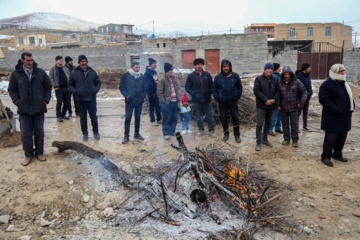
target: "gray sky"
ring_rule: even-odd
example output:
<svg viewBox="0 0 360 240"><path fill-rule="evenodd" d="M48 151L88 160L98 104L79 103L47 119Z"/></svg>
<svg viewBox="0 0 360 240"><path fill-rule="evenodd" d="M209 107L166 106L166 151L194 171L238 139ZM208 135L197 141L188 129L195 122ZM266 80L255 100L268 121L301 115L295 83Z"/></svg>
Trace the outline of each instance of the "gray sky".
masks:
<svg viewBox="0 0 360 240"><path fill-rule="evenodd" d="M57 1L41 0L0 0L0 19L22 15L35 12L55 12L70 15L85 20L100 24L115 23L129 23L136 26L134 27L152 31L152 21L155 20L155 32L172 31L184 32L190 34L213 33L221 33L231 28L233 33L243 33L244 26L253 23L283 23L306 22L342 22L353 27L353 33L357 32L360 41L360 0L304 0L300 1L284 0L271 1L267 0L229 0L225 1L217 0L198 1L194 0L183 0L179 1L163 0L154 1L148 0L133 0L121 1L105 0L89 1L65 0Z"/></svg>

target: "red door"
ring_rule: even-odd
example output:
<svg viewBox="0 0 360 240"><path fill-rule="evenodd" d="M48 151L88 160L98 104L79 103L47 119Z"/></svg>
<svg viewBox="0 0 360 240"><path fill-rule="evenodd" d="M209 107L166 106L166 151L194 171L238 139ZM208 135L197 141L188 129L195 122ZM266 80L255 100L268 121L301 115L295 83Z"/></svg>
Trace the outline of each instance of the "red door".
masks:
<svg viewBox="0 0 360 240"><path fill-rule="evenodd" d="M208 73L213 73L213 74L221 72L219 70L220 66L219 53L220 51L216 49L211 49L213 50L206 50L205 55L205 61L206 71L210 72Z"/></svg>
<svg viewBox="0 0 360 240"><path fill-rule="evenodd" d="M195 58L195 50L184 50L183 52L182 50L183 60L183 68L194 68L193 63L193 62Z"/></svg>

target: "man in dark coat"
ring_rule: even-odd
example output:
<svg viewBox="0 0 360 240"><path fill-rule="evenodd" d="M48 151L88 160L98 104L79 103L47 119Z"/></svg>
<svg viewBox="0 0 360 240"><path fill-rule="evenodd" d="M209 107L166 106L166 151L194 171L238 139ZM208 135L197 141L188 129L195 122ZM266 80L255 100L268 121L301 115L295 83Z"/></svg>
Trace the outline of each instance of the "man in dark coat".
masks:
<svg viewBox="0 0 360 240"><path fill-rule="evenodd" d="M221 121L223 128L224 135L223 140L226 141L229 139L228 122L228 112L230 111L231 116L233 125L233 129L236 143L241 143L239 123L238 101L241 97L242 93L242 85L241 80L238 74L232 71L232 65L230 61L224 58L221 63L221 72L215 77L214 82L212 86L212 92L216 100L219 104L219 106L221 117Z"/></svg>
<svg viewBox="0 0 360 240"><path fill-rule="evenodd" d="M307 121L309 105L313 92L312 89L311 78L310 74L311 72L311 68L310 64L304 62L301 66L301 71L300 71L296 74L296 78L300 80L302 82L305 87L307 91L307 98L303 106L298 108L298 113L299 119L302 112L303 110L303 130L311 132L312 131L307 125Z"/></svg>
<svg viewBox="0 0 360 240"><path fill-rule="evenodd" d="M140 135L140 126L142 107L146 93L146 80L144 76L140 71L140 66L138 62L133 62L129 71L124 74L121 79L119 87L120 91L125 98L125 110L126 114L125 119L125 127L124 138L122 142L124 144L128 143L129 139L130 125L133 112L135 116L135 126L134 139L143 140L145 139Z"/></svg>
<svg viewBox="0 0 360 240"><path fill-rule="evenodd" d="M256 97L257 120L256 133L256 143L255 150L260 152L261 148L261 143L269 147L272 147L272 145L268 140L267 136L269 131L272 120L273 112L277 105L276 101L279 97L278 86L278 82L277 78L272 75L274 66L271 62L265 63L264 72L262 75L255 78L253 90Z"/></svg>
<svg viewBox="0 0 360 240"><path fill-rule="evenodd" d="M307 93L306 89L299 79L296 79L295 75L289 66L284 66L281 75L281 79L279 83L279 90L280 94L279 99L280 105L277 107L280 111L281 120L283 125L284 139L282 145L290 145L290 137L292 140L292 146L297 148L298 144L298 130L299 126L298 109L299 107L303 106L307 98ZM300 101L298 96L300 95ZM291 126L291 131L289 130Z"/></svg>
<svg viewBox="0 0 360 240"><path fill-rule="evenodd" d="M50 67L49 75L52 85L55 91L56 97L57 98L56 111L57 121L59 122L63 122L63 119L68 120L69 120L69 118L66 114L68 107L69 102L70 92L67 85L70 75L69 69L68 68L63 66L63 60L62 56L56 56L55 60L56 62L55 66L51 68Z"/></svg>
<svg viewBox="0 0 360 240"><path fill-rule="evenodd" d="M146 67L146 70L144 75L147 83L147 91L149 102L149 115L152 125L157 126L159 122L160 123L162 118L161 113L161 109L157 95L157 90L158 76L156 71L157 63L153 58L149 58L149 66ZM155 122L154 110L156 114L156 120Z"/></svg>
<svg viewBox="0 0 360 240"><path fill-rule="evenodd" d="M342 152L347 136L348 131L351 129L351 119L355 106L351 89L347 83L346 78L344 65L340 64L334 64L329 71L330 78L325 81L321 86L319 92L319 103L323 106L321 124L321 129L325 131L325 135L323 147L323 152L321 156L321 161L328 166L332 168L333 164L330 160L330 158L344 162L348 162L347 158L343 157Z"/></svg>
<svg viewBox="0 0 360 240"><path fill-rule="evenodd" d="M50 101L51 97L51 92L52 86L49 78L45 71L37 67L37 63L34 62L32 54L28 52L24 52L18 62L12 74L9 82L8 91L13 103L17 106L18 110L22 143L25 156L25 160L21 164L26 167L31 161L33 155L40 161L46 161L46 157L44 155L44 123L45 117L44 115L47 111L47 105ZM33 147L35 141L35 153Z"/></svg>
<svg viewBox="0 0 360 240"><path fill-rule="evenodd" d="M272 121L269 132L269 135L274 136L275 136L274 129L275 127L275 132L283 133L282 129L281 128L281 117L277 108L275 108L274 111L272 119ZM272 74L278 81L279 83L281 76L280 78L281 73L280 75L281 70L280 65L279 63L273 63L274 69L273 73Z"/></svg>
<svg viewBox="0 0 360 240"><path fill-rule="evenodd" d="M211 76L208 72L203 70L204 63L204 59L198 58L193 61L195 71L188 75L185 86L185 90L191 95L191 101L193 104L193 108L195 111L195 115L197 123L199 130L198 136L202 136L204 134L203 113L205 112L209 132L209 136L216 137L215 130L214 132L215 126L214 113L211 100L211 89L213 81Z"/></svg>
<svg viewBox="0 0 360 240"><path fill-rule="evenodd" d="M171 136L175 136L175 132L178 119L178 110L180 107L181 95L179 92L179 85L173 75L173 66L169 63L164 63L164 69L165 73L159 81L158 84L157 93L161 107L162 111L163 120L162 124L163 136L164 140L169 140Z"/></svg>
<svg viewBox="0 0 360 240"><path fill-rule="evenodd" d="M71 96L72 97L73 97L74 106L75 110L75 114L78 116L79 115L78 110L76 105L75 96L70 92L69 96L68 109L68 116L71 117L72 115ZM69 70L70 74L76 68L73 65L73 60L70 56L66 56L65 59L65 67Z"/></svg>
<svg viewBox="0 0 360 240"><path fill-rule="evenodd" d="M100 138L98 126L96 99L96 95L100 89L101 85L100 79L97 74L92 68L88 66L88 61L85 55L80 55L78 59L79 66L71 73L70 78L68 84L70 91L74 94L79 110L80 117L81 129L83 136L83 140L87 142L88 138L87 113L89 113L93 129L94 139L99 140Z"/></svg>

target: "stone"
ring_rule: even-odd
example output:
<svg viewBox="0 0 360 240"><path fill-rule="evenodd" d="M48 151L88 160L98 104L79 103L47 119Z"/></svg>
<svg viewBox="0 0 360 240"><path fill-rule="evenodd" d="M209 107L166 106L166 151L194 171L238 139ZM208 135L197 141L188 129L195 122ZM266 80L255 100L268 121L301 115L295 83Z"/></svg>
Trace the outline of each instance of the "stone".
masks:
<svg viewBox="0 0 360 240"><path fill-rule="evenodd" d="M71 180L69 181L68 182L69 186L70 185L74 184L74 182L75 181Z"/></svg>
<svg viewBox="0 0 360 240"><path fill-rule="evenodd" d="M23 231L25 230L27 225L25 224L17 226L13 225L9 225L8 228L5 229L5 231L10 232L16 232Z"/></svg>
<svg viewBox="0 0 360 240"><path fill-rule="evenodd" d="M2 215L4 216L0 216L0 224L8 224L9 220L10 220L10 216L8 215Z"/></svg>
<svg viewBox="0 0 360 240"><path fill-rule="evenodd" d="M311 234L313 232L312 229L308 228L309 227L304 227L304 230L307 234Z"/></svg>
<svg viewBox="0 0 360 240"><path fill-rule="evenodd" d="M51 222L43 218L41 218L40 223L40 225L43 227L48 226L52 223Z"/></svg>
<svg viewBox="0 0 360 240"><path fill-rule="evenodd" d="M20 240L29 240L33 237L29 235L25 235L17 239Z"/></svg>
<svg viewBox="0 0 360 240"><path fill-rule="evenodd" d="M340 193L334 193L335 196L342 196L342 194Z"/></svg>
<svg viewBox="0 0 360 240"><path fill-rule="evenodd" d="M104 210L109 207L112 207L112 203L111 200L107 200L103 201L103 202L96 205L95 208L99 210Z"/></svg>
<svg viewBox="0 0 360 240"><path fill-rule="evenodd" d="M74 219L70 220L71 223L76 222L80 220L80 217L78 216L77 215Z"/></svg>
<svg viewBox="0 0 360 240"><path fill-rule="evenodd" d="M354 214L353 215L357 217L360 217L360 211L356 211L352 213Z"/></svg>
<svg viewBox="0 0 360 240"><path fill-rule="evenodd" d="M84 203L88 203L90 200L90 196L86 194L82 196L81 201Z"/></svg>
<svg viewBox="0 0 360 240"><path fill-rule="evenodd" d="M114 213L115 213L113 208L109 207L107 208L103 211L104 216L108 218L109 217L114 215Z"/></svg>

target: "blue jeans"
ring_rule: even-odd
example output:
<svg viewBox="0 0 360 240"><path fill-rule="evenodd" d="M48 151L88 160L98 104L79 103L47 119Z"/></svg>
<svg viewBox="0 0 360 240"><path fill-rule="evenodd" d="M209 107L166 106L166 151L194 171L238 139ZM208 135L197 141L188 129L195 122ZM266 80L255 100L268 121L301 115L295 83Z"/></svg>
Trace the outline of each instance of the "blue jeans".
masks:
<svg viewBox="0 0 360 240"><path fill-rule="evenodd" d="M180 120L182 123L182 128L183 132L185 130L189 130L189 123L191 116L191 112L187 112L185 113L180 113Z"/></svg>
<svg viewBox="0 0 360 240"><path fill-rule="evenodd" d="M154 112L156 112L156 121L158 121L158 122L162 120L161 112L161 108L159 102L159 100L156 94L157 93L153 94L149 98L149 114L150 120L151 122L155 122L155 117Z"/></svg>
<svg viewBox="0 0 360 240"><path fill-rule="evenodd" d="M175 134L175 131L177 123L178 117L178 113L177 102L169 102L169 104L164 103L161 107L163 116L162 128L163 132L163 136L170 136Z"/></svg>
<svg viewBox="0 0 360 240"><path fill-rule="evenodd" d="M209 132L212 131L214 131L215 125L214 117L214 113L212 105L212 101L205 103L194 102L193 105L195 112L195 114L197 125L200 131L204 131L204 126L203 121L204 123L203 114L204 113L205 113Z"/></svg>
<svg viewBox="0 0 360 240"><path fill-rule="evenodd" d="M272 121L269 132L273 132L274 127L275 127L275 131L281 130L281 117L279 113L279 110L277 109L275 109L273 115Z"/></svg>

